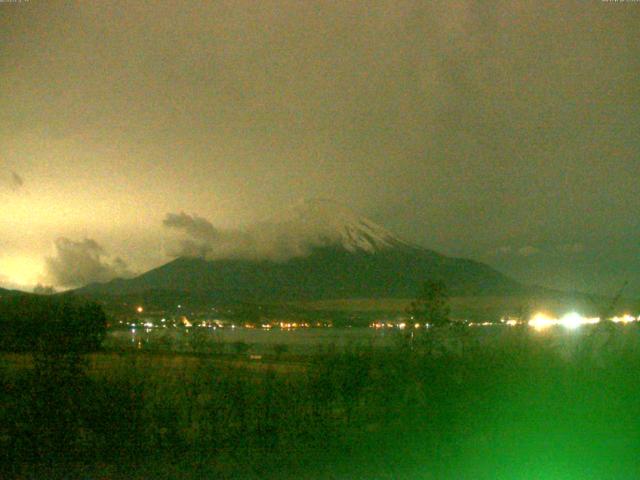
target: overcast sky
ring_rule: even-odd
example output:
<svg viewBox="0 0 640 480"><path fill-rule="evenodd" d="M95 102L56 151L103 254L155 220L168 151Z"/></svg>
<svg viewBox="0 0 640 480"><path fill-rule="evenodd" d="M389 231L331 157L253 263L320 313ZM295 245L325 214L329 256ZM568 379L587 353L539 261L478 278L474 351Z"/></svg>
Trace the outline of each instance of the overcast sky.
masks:
<svg viewBox="0 0 640 480"><path fill-rule="evenodd" d="M306 197L332 198L377 221L404 238L440 252L482 260L521 280L563 288L590 289L609 293L629 279L631 292L640 293L640 2L482 0L342 2L281 1L177 2L63 2L32 0L25 3L0 3L0 285L62 283L67 264L87 265L88 280L144 271L167 261L165 215L182 212L205 218L218 228L239 228L260 221Z"/></svg>

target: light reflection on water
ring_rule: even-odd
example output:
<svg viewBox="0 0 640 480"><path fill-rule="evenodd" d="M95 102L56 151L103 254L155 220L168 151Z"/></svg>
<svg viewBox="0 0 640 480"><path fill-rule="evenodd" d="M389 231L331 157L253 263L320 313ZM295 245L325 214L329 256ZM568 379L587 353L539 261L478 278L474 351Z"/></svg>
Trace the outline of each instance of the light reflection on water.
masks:
<svg viewBox="0 0 640 480"><path fill-rule="evenodd" d="M105 347L148 349L158 349L176 351L201 351L205 352L232 353L238 343L246 344L251 354L273 353L275 348L284 346L287 353L302 354L310 354L325 351L341 351L362 348L391 348L403 342L403 332L396 330L361 328L309 328L293 330L270 330L235 328L216 329L208 328L141 328L126 330L115 330L108 332L105 342ZM555 346L566 356L571 356L584 340L594 332L593 328L587 327L572 331L556 328L543 332L536 332L532 329L523 329L517 330L501 325L490 327L468 329L464 334L464 342L479 345L489 345L500 342L519 334L536 337ZM638 329L622 326L619 335L615 335L615 343L638 342ZM610 343L608 338L603 337L601 343L606 344ZM448 343L449 338L444 334L444 343Z"/></svg>
<svg viewBox="0 0 640 480"><path fill-rule="evenodd" d="M138 329L109 331L105 343L109 346L133 345L139 348L165 346L169 349L179 351L193 350L194 345L214 347L228 351L235 343L242 342L250 345L252 353L264 353L273 352L275 345L285 345L289 353L310 353L324 349L333 349L342 350L363 347L391 347L397 344L399 332L385 331L377 331L367 328L327 328L288 330L270 330L235 328L220 329L202 328L172 328L168 329Z"/></svg>

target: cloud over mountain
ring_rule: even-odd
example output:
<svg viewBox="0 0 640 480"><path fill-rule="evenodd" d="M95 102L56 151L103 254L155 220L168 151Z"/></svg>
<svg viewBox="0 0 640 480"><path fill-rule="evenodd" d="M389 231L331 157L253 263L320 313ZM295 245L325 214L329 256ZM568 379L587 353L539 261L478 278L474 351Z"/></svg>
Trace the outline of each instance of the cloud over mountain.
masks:
<svg viewBox="0 0 640 480"><path fill-rule="evenodd" d="M365 218L360 217L347 208L328 200L306 200L279 214L269 220L256 223L244 229L217 229L207 220L196 215L189 215L183 212L167 214L163 222L164 226L175 231L177 235L167 250L168 255L174 257L199 257L212 260L224 258L267 259L279 261L308 255L314 247L339 244L348 250L358 250L372 251L404 243L380 226Z"/></svg>
<svg viewBox="0 0 640 480"><path fill-rule="evenodd" d="M292 257L306 255L313 246L320 243L316 235L290 224L270 221L260 222L243 229L217 229L207 220L196 215L190 215L183 212L178 214L168 213L163 222L164 226L176 232L177 236L173 238L167 249L167 254L172 257L196 257L205 258L210 260L224 258L285 260Z"/></svg>
<svg viewBox="0 0 640 480"><path fill-rule="evenodd" d="M118 257L110 259L103 247L93 239L85 239L81 241L75 241L65 237L61 237L55 240L56 255L45 259L46 270L45 275L45 281L49 284L66 287L76 287L95 282L104 282L117 277L129 277L134 276L125 261Z"/></svg>

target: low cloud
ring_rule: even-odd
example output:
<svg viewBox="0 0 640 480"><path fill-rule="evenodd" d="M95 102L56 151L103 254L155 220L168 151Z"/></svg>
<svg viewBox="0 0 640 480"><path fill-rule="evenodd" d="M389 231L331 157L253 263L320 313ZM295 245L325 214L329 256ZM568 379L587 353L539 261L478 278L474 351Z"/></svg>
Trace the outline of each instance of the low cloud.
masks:
<svg viewBox="0 0 640 480"><path fill-rule="evenodd" d="M163 221L163 225L170 228L181 229L185 231L188 235L205 242L212 241L216 241L219 237L219 233L208 220L205 219L196 215L190 216L183 212L179 214L168 213Z"/></svg>
<svg viewBox="0 0 640 480"><path fill-rule="evenodd" d="M190 215L183 212L167 214L163 222L164 226L176 234L167 249L167 254L172 257L200 257L212 260L226 258L267 259L278 261L308 255L314 247L326 246L340 239L345 225L360 221L359 217L349 210L330 201L313 200L297 205L280 216L268 221L259 222L244 229L218 229L207 220L196 215Z"/></svg>
<svg viewBox="0 0 640 480"><path fill-rule="evenodd" d="M207 220L196 215L192 216L184 213L176 214L169 213L164 219L163 225L177 233L177 237L173 239L167 249L167 254L172 257L199 257L208 259L235 258L284 260L297 256L303 256L309 253L312 247L321 243L317 237L295 228L291 225L284 223L261 222L245 229L217 229Z"/></svg>
<svg viewBox="0 0 640 480"><path fill-rule="evenodd" d="M169 255L172 256L206 257L212 252L212 246L223 241L223 235L207 220L196 215L192 216L182 212L178 214L172 213L167 214L162 224L167 228L182 232L185 236L179 240L177 244L170 246Z"/></svg>
<svg viewBox="0 0 640 480"><path fill-rule="evenodd" d="M118 277L130 277L134 275L123 260L118 257L110 259L102 246L92 239L85 239L81 241L74 241L64 237L59 237L55 242L56 255L45 259L46 271L44 279L45 283L63 287L79 287L95 282L105 282Z"/></svg>

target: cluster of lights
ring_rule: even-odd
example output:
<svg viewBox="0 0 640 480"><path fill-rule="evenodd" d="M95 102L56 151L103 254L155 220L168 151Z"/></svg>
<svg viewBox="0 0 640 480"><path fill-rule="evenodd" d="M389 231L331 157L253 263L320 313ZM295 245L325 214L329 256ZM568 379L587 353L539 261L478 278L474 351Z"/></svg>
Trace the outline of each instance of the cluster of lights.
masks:
<svg viewBox="0 0 640 480"><path fill-rule="evenodd" d="M417 323L412 323L414 324L404 322L396 323L377 321L379 322L374 322L369 325L370 328L379 329L383 329L387 328L390 329L397 328L403 330L407 328L407 326L411 326L415 329L423 328L423 324ZM429 324L424 324L424 328L428 328Z"/></svg>
<svg viewBox="0 0 640 480"><path fill-rule="evenodd" d="M587 317L574 312L569 313L559 318L553 317L547 314L541 312L536 314L527 322L512 318L502 318L499 323L511 327L526 324L537 331L542 331L556 326L560 326L569 330L574 330L584 325L593 325L600 322L600 317ZM405 329L408 325L404 322L398 323L393 323L378 321L370 324L370 328L378 329L391 328ZM610 319L614 323L628 324L634 322L640 322L640 317L635 317L628 314L621 316L616 316ZM485 321L483 322L465 322L468 327L488 327L497 325L493 322ZM420 328L421 324L417 323L412 327Z"/></svg>
<svg viewBox="0 0 640 480"><path fill-rule="evenodd" d="M576 329L583 325L590 325L600 323L600 317L586 317L574 312L568 313L560 318L556 318L541 312L535 314L526 324L538 331L542 331L555 326L561 326L570 330ZM258 325L264 330L268 330L276 326L283 330L290 330L300 328L309 328L311 324L304 322L277 322ZM405 329L408 324L404 322L396 323L379 321L371 323L369 327L377 329L392 328ZM610 318L611 322L625 324L640 321L640 317L625 314ZM513 327L525 323L517 319L505 317L500 320L502 324ZM197 326L213 328L223 328L223 324L219 320L202 322ZM152 322L147 321L139 325L130 322L131 332L135 334L135 326L143 326L147 332L155 326ZM469 327L484 326L495 326L494 322L465 322ZM179 323L188 328L193 325L185 316L181 316ZM253 324L247 323L241 326L248 329L257 328ZM139 314L144 312L144 307L138 305L135 310ZM413 328L417 329L423 326L419 323L414 323ZM331 324L323 324L319 322L315 325L331 327ZM167 319L163 318L160 322L165 323ZM237 326L231 325L232 330ZM178 305L179 309L183 305ZM425 323L425 327L430 326ZM161 326L166 328L166 324Z"/></svg>
<svg viewBox="0 0 640 480"><path fill-rule="evenodd" d="M167 328L167 323L174 327L183 326L187 328L195 327L216 329L229 328L233 329L237 328L270 330L275 328L279 328L283 330L291 330L317 327L318 328L330 328L334 326L332 322L319 322L312 323L305 321L277 321L266 323L260 323L256 324L248 322L242 323L238 325L234 324L228 324L218 319L214 320L204 320L196 322L183 315L179 318L168 322L166 318L162 318L157 325L149 319L141 320L137 322L126 322L120 319L119 324L125 324L131 327L132 331L137 327L144 327L149 329L158 327Z"/></svg>
<svg viewBox="0 0 640 480"><path fill-rule="evenodd" d="M370 324L371 329L372 328L378 329L389 328L394 328L396 325L392 323L387 322L387 323L380 321Z"/></svg>
<svg viewBox="0 0 640 480"><path fill-rule="evenodd" d="M547 329L553 326L560 326L572 330L576 329L583 325L592 325L600 322L600 317L585 317L575 312L571 312L558 319L559 318L554 318L543 313L538 313L529 320L528 325L539 331ZM640 317L637 318L627 314L626 314L621 317L614 317L610 319L615 323L621 323L626 324L640 320Z"/></svg>
<svg viewBox="0 0 640 480"><path fill-rule="evenodd" d="M626 314L621 317L614 316L611 320L615 323L622 323L624 324L637 321L640 321L640 316L637 318L627 314Z"/></svg>
<svg viewBox="0 0 640 480"><path fill-rule="evenodd" d="M281 322L280 321L279 326L282 330L288 330L300 328L309 328L310 326L308 323L304 322L299 323L297 322Z"/></svg>

